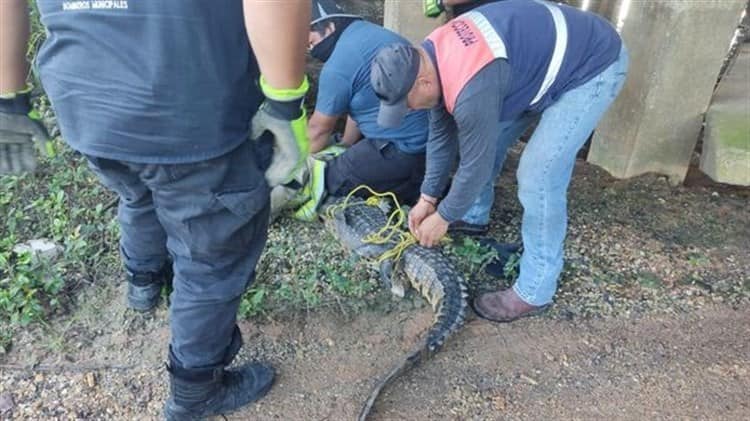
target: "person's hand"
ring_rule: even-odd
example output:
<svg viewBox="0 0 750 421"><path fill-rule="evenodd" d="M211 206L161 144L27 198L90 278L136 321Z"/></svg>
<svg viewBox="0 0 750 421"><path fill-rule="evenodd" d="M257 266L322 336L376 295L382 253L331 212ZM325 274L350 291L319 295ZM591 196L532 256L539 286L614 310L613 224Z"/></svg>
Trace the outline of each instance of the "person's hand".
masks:
<svg viewBox="0 0 750 421"><path fill-rule="evenodd" d="M408 222L409 229L414 236L419 240L419 235L417 228L425 218L436 212L436 206L437 200L426 196L422 195L416 205L409 211Z"/></svg>
<svg viewBox="0 0 750 421"><path fill-rule="evenodd" d="M303 81L301 86L295 89L276 89L268 85L261 75L260 85L266 99L257 112L252 121L252 139L259 139L266 130L274 134L274 154L270 165L265 174L268 184L272 187L290 182L294 176L304 163L311 149L307 135L307 117L303 105L304 97L309 87L307 77Z"/></svg>
<svg viewBox="0 0 750 421"><path fill-rule="evenodd" d="M46 130L39 120L38 115L31 109L28 90L14 94L0 97L0 174L15 174L34 170L36 166L36 153L33 142L39 142L43 144L49 140L49 136Z"/></svg>
<svg viewBox="0 0 750 421"><path fill-rule="evenodd" d="M423 12L426 17L433 18L439 16L444 10L445 12L445 7L442 0L423 0L422 4L423 8Z"/></svg>
<svg viewBox="0 0 750 421"><path fill-rule="evenodd" d="M425 247L433 247L437 245L447 232L449 224L438 212L434 212L421 223L417 228L419 234L418 237L420 244Z"/></svg>

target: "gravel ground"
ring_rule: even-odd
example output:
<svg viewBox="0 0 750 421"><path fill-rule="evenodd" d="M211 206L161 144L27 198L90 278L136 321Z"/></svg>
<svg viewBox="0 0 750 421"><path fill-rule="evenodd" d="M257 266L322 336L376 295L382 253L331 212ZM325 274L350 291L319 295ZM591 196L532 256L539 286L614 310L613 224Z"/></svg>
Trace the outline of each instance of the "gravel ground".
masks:
<svg viewBox="0 0 750 421"><path fill-rule="evenodd" d="M648 175L629 180L614 180L601 170L579 161L570 193L570 224L566 249L567 261L553 311L540 319L504 327L473 321L431 362L423 366L383 401L383 419L447 419L540 418L560 413L572 418L591 418L606 414L621 419L644 417L683 417L737 419L747 409L750 272L749 191L692 180L689 186L673 187L660 177ZM398 301L380 291L368 292L359 300L324 288L323 278L338 275L370 290L376 287L375 274L361 263L340 257L340 250L321 227L283 219L273 226L268 250L259 271L258 285L283 283L302 288L307 284L293 284L301 278L317 280L316 290L322 297L317 309L308 309L304 302L269 308L242 327L247 344L241 357L271 361L282 370L279 384L268 400L236 419L351 419L372 381L410 347L431 323L431 313L418 296ZM71 313L56 316L47 326L20 333L11 352L0 359L0 418L10 419L157 419L165 394L164 345L169 337L165 305L152 318L133 315L122 304L124 289L114 274L83 291ZM512 151L507 170L500 180L491 234L503 241L518 241L521 214L512 173L522 146ZM478 289L492 288L506 281L478 276ZM707 398L719 394L728 402L721 405ZM701 405L689 406L686 396L697 399Z"/></svg>

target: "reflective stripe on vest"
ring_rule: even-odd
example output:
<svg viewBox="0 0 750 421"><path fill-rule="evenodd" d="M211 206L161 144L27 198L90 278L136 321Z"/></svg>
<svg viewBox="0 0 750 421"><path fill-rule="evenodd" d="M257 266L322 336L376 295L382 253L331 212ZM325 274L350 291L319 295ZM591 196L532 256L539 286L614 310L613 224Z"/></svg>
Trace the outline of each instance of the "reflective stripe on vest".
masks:
<svg viewBox="0 0 750 421"><path fill-rule="evenodd" d="M427 37L434 44L437 65L440 70L443 98L447 111L452 114L458 95L468 81L492 60L499 58L508 58L507 48L503 40L485 16L476 11L470 11L437 29ZM567 23L561 9L555 4L542 0L533 0L547 8L552 16L555 29L555 46L543 80L535 96L529 105L533 106L545 96L557 78L566 53L568 41L568 32Z"/></svg>
<svg viewBox="0 0 750 421"><path fill-rule="evenodd" d="M436 63L441 75L441 85L444 103L448 112L452 113L454 109L458 95L471 78L489 63L498 58L507 58L507 52L505 44L486 18L478 12L469 12L457 18L435 30L428 37L435 49Z"/></svg>
<svg viewBox="0 0 750 421"><path fill-rule="evenodd" d="M465 18L471 20L477 27L484 38L493 54L493 58L507 58L507 53L505 44L485 16L475 11L472 11L465 14Z"/></svg>
<svg viewBox="0 0 750 421"><path fill-rule="evenodd" d="M554 51L546 72L545 77L535 97L531 102L532 106L541 100L555 81L560 69L567 49L568 37L567 23L563 14L560 8L553 4L542 0L534 0L538 3L543 5L549 10L552 15L556 31L556 38Z"/></svg>

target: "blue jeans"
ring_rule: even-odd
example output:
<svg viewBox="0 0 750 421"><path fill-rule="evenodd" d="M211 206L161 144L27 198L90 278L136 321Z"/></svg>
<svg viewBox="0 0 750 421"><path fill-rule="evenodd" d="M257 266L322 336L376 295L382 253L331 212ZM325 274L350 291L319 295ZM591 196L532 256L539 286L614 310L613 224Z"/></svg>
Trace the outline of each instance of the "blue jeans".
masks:
<svg viewBox="0 0 750 421"><path fill-rule="evenodd" d="M606 111L619 93L625 81L629 60L624 44L618 60L586 83L565 93L552 105L543 111L539 123L522 154L517 173L519 199L524 209L522 221L522 237L524 249L520 265L520 276L512 289L527 303L538 306L551 302L557 288L557 282L563 266L563 246L567 225L567 191L575 164L577 152L584 144ZM500 138L492 180L483 190L464 219L473 218L466 222L480 223L489 220L489 213L494 195L494 180L502 167L507 149L523 132L530 122L526 117L508 122Z"/></svg>

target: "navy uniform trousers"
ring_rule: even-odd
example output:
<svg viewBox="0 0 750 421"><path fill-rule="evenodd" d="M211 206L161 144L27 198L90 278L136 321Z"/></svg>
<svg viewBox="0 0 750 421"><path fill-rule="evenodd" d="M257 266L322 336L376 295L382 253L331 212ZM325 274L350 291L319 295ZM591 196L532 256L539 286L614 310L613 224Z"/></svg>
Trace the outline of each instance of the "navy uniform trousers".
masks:
<svg viewBox="0 0 750 421"><path fill-rule="evenodd" d="M403 204L413 205L420 196L420 190L425 171L425 153L410 154L400 151L393 143L380 140L361 139L341 155L329 162L326 168L326 189L329 194L336 196L344 196L360 185L367 185L377 192L393 192ZM359 194L363 197L369 197L370 193L362 190Z"/></svg>
<svg viewBox="0 0 750 421"><path fill-rule="evenodd" d="M269 216L269 189L263 174L264 163L255 142L247 141L221 157L195 163L162 165L156 164L139 164L87 156L90 166L104 184L120 196L118 218L121 230L121 252L126 268L134 272L158 272L171 254L174 272L170 311L171 338L170 349L172 358L182 367L188 369L224 365L242 342L236 325L236 315L242 294L254 278L256 265L266 241Z"/></svg>

